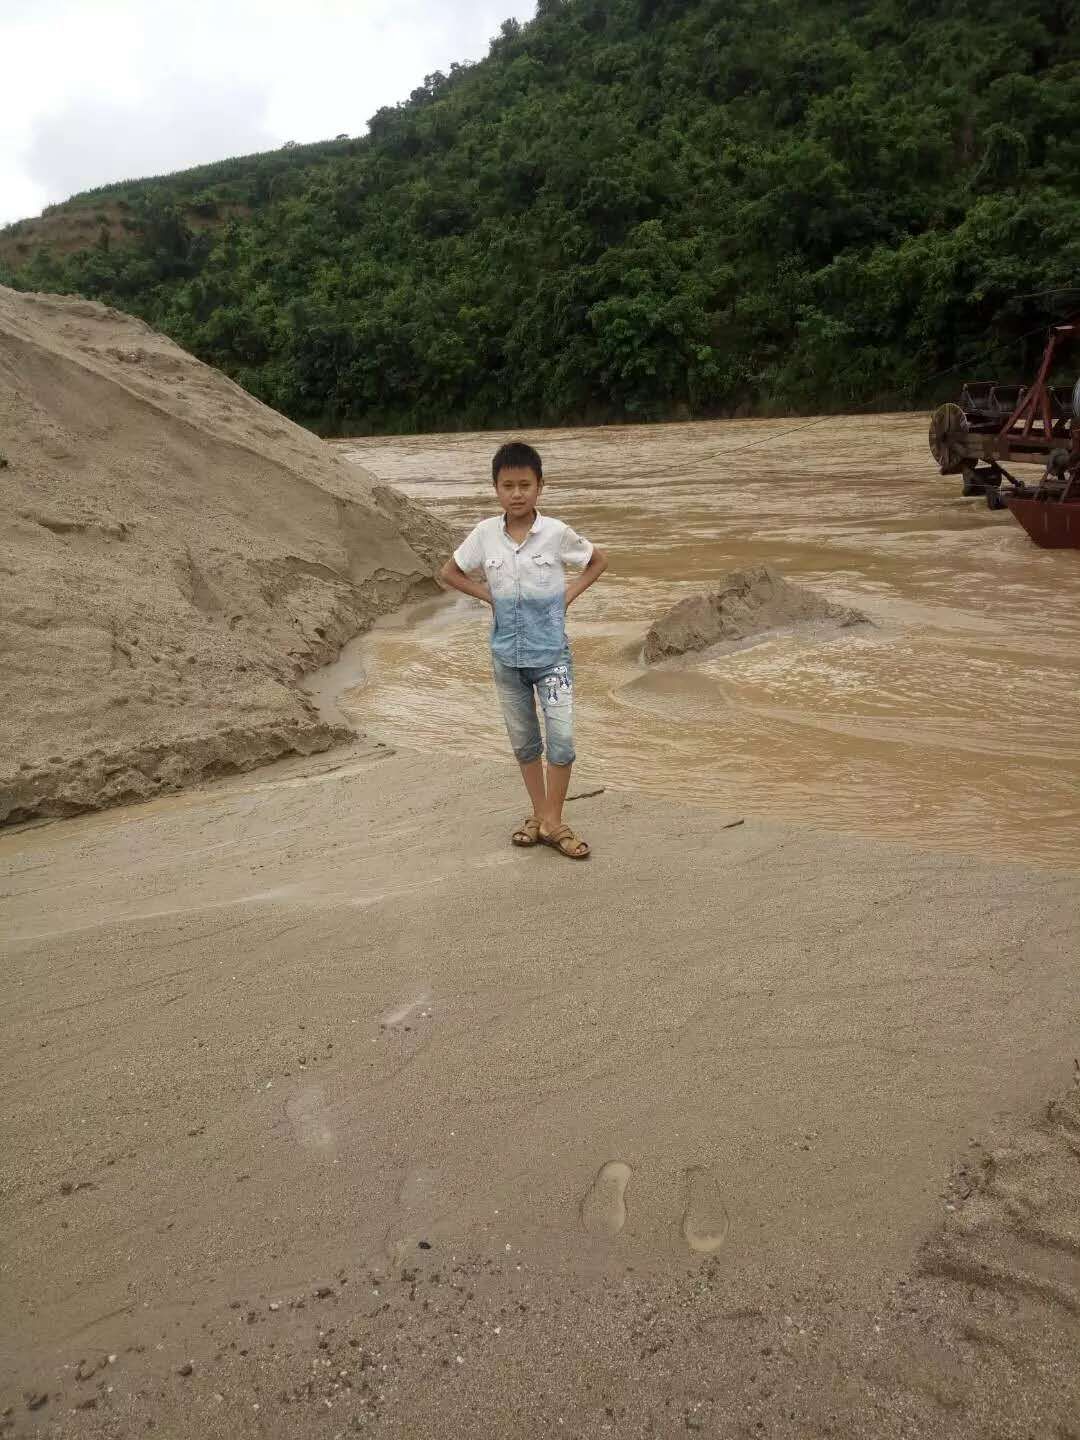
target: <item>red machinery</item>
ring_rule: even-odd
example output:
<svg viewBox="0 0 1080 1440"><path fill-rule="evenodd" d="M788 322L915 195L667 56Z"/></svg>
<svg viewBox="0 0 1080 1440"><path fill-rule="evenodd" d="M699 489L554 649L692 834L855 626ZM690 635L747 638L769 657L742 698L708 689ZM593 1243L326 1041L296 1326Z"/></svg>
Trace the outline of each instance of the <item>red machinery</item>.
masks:
<svg viewBox="0 0 1080 1440"><path fill-rule="evenodd" d="M935 410L930 420L929 446L942 474L962 474L964 495L984 494L992 508L1008 507L1036 544L1046 547L1080 548L1080 379L1070 391L1052 387L1047 382L1057 350L1080 333L1080 321L1051 328L1036 379L1029 387L968 381L963 387L959 404L948 402ZM1014 477L1003 464L1042 464L1044 473L1036 485L1026 485Z"/></svg>

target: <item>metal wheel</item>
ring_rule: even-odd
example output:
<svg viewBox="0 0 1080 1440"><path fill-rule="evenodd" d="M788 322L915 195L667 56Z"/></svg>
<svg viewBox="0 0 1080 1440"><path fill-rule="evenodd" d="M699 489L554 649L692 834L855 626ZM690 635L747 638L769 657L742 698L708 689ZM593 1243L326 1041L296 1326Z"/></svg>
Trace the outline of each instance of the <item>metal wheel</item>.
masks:
<svg viewBox="0 0 1080 1440"><path fill-rule="evenodd" d="M956 403L948 402L937 408L931 416L929 431L929 446L942 474L954 473L963 468L963 456L962 438L969 428L963 411Z"/></svg>

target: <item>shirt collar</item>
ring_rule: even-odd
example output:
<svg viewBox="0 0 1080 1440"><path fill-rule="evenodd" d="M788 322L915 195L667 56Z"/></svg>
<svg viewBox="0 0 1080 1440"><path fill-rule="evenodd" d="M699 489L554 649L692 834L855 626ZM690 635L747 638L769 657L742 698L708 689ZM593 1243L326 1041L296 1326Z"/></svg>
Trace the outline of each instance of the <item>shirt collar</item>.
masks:
<svg viewBox="0 0 1080 1440"><path fill-rule="evenodd" d="M540 530L543 517L537 508L535 515L535 519L529 530L528 534L535 534ZM507 525L507 517L504 511L501 522L502 533L508 536Z"/></svg>

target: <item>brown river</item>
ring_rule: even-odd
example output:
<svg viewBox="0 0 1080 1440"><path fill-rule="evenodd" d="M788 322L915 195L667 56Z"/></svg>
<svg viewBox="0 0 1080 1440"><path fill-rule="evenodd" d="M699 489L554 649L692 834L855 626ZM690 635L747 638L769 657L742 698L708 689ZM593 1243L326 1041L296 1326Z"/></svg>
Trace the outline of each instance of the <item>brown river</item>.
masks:
<svg viewBox="0 0 1080 1440"><path fill-rule="evenodd" d="M613 786L720 805L727 811L911 841L921 845L1073 867L1080 859L1080 551L1040 551L1009 515L959 497L959 479L939 477L927 449L925 417L902 415L803 421L744 421L550 431L526 435L542 454L547 482L541 506L608 550L610 570L570 611L568 625L576 666L578 763L574 788ZM455 755L509 756L488 667L486 607L448 594L382 621L361 646L362 679L339 702L351 721L383 739L430 752L440 767ZM638 654L649 623L677 600L714 585L727 571L762 563L868 615L875 624L825 636L779 634L683 669L644 667ZM340 441L343 452L437 513L460 533L494 512L489 458L507 434L468 434Z"/></svg>

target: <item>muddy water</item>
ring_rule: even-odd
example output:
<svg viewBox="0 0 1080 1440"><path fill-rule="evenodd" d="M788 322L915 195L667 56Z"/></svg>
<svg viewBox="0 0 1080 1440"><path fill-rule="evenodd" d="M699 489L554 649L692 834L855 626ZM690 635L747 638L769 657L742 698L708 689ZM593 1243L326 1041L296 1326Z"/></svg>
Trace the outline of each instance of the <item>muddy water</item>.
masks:
<svg viewBox="0 0 1080 1440"><path fill-rule="evenodd" d="M609 550L611 569L570 611L569 628L577 665L579 780L721 804L727 810L916 841L933 846L1068 865L1080 862L1080 553L1037 550L1010 516L959 497L957 480L939 478L927 451L922 417L898 416L803 422L754 421L546 432L536 436L549 481L542 506ZM379 737L428 750L444 765L456 755L507 755L505 736L489 678L485 607L456 595L424 603L380 626L362 647L363 681L342 700L349 717ZM759 562L869 614L876 624L822 639L782 636L680 670L644 668L637 655L650 621L679 599L709 586L727 571ZM502 435L349 440L344 451L439 514L461 533L492 510L489 459Z"/></svg>

